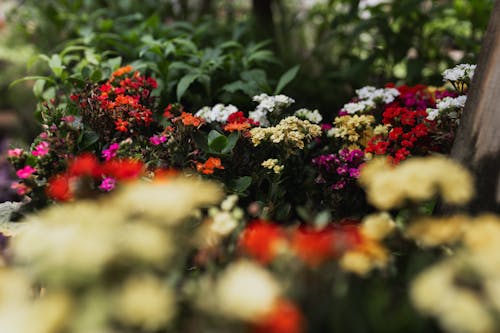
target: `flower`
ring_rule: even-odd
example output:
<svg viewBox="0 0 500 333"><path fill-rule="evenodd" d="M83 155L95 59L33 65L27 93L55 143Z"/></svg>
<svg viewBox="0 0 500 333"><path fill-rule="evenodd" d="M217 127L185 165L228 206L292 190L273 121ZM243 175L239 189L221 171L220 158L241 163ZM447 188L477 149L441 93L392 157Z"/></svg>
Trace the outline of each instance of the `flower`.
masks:
<svg viewBox="0 0 500 333"><path fill-rule="evenodd" d="M108 192L114 189L114 188L116 184L116 180L114 178L110 177L105 177L102 182L99 186L99 189Z"/></svg>
<svg viewBox="0 0 500 333"><path fill-rule="evenodd" d="M86 176L90 176L94 177L98 176L100 172L100 168L99 163L96 157L89 153L85 153L75 158L69 165L68 168L68 174L73 177Z"/></svg>
<svg viewBox="0 0 500 333"><path fill-rule="evenodd" d="M66 175L59 175L54 177L49 180L47 185L46 192L48 197L54 200L61 201L67 201L72 200L73 196L70 185L70 178Z"/></svg>
<svg viewBox="0 0 500 333"><path fill-rule="evenodd" d="M112 73L112 77L119 77L132 71L133 69L133 67L129 65L123 67L121 67L116 70Z"/></svg>
<svg viewBox="0 0 500 333"><path fill-rule="evenodd" d="M442 74L443 76L443 80L446 81L450 81L454 82L457 81L461 81L470 82L474 76L474 72L476 68L476 65L466 64L460 64L450 69L445 70Z"/></svg>
<svg viewBox="0 0 500 333"><path fill-rule="evenodd" d="M209 107L205 107L196 112L194 115L203 119L208 123L216 122L223 123L227 122L229 116L238 111L237 107L232 105L217 104L211 108Z"/></svg>
<svg viewBox="0 0 500 333"><path fill-rule="evenodd" d="M292 242L292 246L298 257L312 267L315 267L327 260L332 258L337 255L335 248L335 235L333 230L329 228L326 228L322 230L316 230L308 228L300 228L295 231Z"/></svg>
<svg viewBox="0 0 500 333"><path fill-rule="evenodd" d="M43 141L39 143L32 152L32 155L35 156L40 157L45 155L48 154L49 150L49 143L44 141Z"/></svg>
<svg viewBox="0 0 500 333"><path fill-rule="evenodd" d="M257 322L264 318L273 311L275 305L282 291L278 282L271 273L256 264L246 260L241 260L232 264L226 269L218 280L215 287L215 297L219 309L225 316L251 322Z"/></svg>
<svg viewBox="0 0 500 333"><path fill-rule="evenodd" d="M11 184L10 188L16 191L17 194L21 196L25 195L29 191L29 187L22 183L15 182Z"/></svg>
<svg viewBox="0 0 500 333"><path fill-rule="evenodd" d="M196 167L197 171L202 173L205 174L212 174L214 173L214 169L224 169L224 166L222 166L220 158L210 157L206 162L202 163L198 162L196 163Z"/></svg>
<svg viewBox="0 0 500 333"><path fill-rule="evenodd" d="M116 130L117 130L121 132L128 132L128 128L127 127L129 124L129 122L122 119L119 119L115 121Z"/></svg>
<svg viewBox="0 0 500 333"><path fill-rule="evenodd" d="M241 234L240 236L239 245L240 249L245 253L250 255L262 263L269 263L280 253L284 245L286 244L284 234L280 227L270 222L262 220L254 220L248 224Z"/></svg>
<svg viewBox="0 0 500 333"><path fill-rule="evenodd" d="M303 318L301 313L295 304L287 300L279 299L275 304L271 312L266 315L255 324L254 327L253 333L298 333L302 332L303 326Z"/></svg>
<svg viewBox="0 0 500 333"><path fill-rule="evenodd" d="M268 159L261 163L261 166L267 169L273 170L274 173L277 174L281 173L283 171L284 167L283 165L280 165L278 159Z"/></svg>
<svg viewBox="0 0 500 333"><path fill-rule="evenodd" d="M184 112L182 112L180 118L182 122L185 126L191 126L198 127L203 123L203 119L199 117L194 116L190 113Z"/></svg>
<svg viewBox="0 0 500 333"><path fill-rule="evenodd" d="M311 110L303 108L296 111L295 111L294 115L301 119L310 121L310 122L315 124L319 124L323 119L322 115L320 114L318 110Z"/></svg>
<svg viewBox="0 0 500 333"><path fill-rule="evenodd" d="M105 159L105 161L109 161L110 160L116 156L118 149L119 151L120 145L117 143L112 143L108 148L103 150L102 153L102 155Z"/></svg>
<svg viewBox="0 0 500 333"><path fill-rule="evenodd" d="M151 137L150 136L149 140L151 144L156 145L160 145L162 143L166 142L167 139L166 136L162 135L155 135Z"/></svg>
<svg viewBox="0 0 500 333"><path fill-rule="evenodd" d="M19 178L24 179L28 178L34 173L37 171L36 169L29 165L28 165L20 169L16 172L16 174Z"/></svg>
<svg viewBox="0 0 500 333"><path fill-rule="evenodd" d="M15 158L19 157L23 154L24 150L19 148L13 148L15 149L10 149L7 151L8 157Z"/></svg>

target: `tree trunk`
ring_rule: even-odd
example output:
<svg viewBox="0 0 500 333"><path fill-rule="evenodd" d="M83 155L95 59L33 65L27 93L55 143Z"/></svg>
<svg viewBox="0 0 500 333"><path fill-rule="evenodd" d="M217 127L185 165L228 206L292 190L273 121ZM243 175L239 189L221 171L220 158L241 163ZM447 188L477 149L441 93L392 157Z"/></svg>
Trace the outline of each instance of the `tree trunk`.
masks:
<svg viewBox="0 0 500 333"><path fill-rule="evenodd" d="M272 7L273 0L252 0L252 9L256 27L255 25L256 37L259 39L274 39L274 25Z"/></svg>
<svg viewBox="0 0 500 333"><path fill-rule="evenodd" d="M476 198L468 205L468 209L472 214L487 211L500 213L500 1L497 0L493 9L483 43L474 77L469 91L467 100L461 121L451 153L452 158L460 162L471 170L476 179Z"/></svg>

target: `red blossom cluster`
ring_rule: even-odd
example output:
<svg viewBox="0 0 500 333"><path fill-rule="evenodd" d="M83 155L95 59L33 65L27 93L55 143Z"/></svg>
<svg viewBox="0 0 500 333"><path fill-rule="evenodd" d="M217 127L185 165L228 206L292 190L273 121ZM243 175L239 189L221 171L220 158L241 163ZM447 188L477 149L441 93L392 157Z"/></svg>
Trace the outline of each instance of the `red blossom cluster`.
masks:
<svg viewBox="0 0 500 333"><path fill-rule="evenodd" d="M433 149L430 145L432 141L429 134L430 134L429 128L432 126L432 122L426 119L428 113L424 110L414 110L404 107L387 107L382 115L383 117L382 121L384 125L390 125L390 129L387 135L377 135L372 138L367 145L366 152L373 153L377 155L388 155L396 164L413 154L424 154Z"/></svg>
<svg viewBox="0 0 500 333"><path fill-rule="evenodd" d="M112 75L109 80L93 89L90 94L72 95L71 99L79 104L85 121L93 124L96 129L103 127L109 132L112 126L114 130L124 133L133 133L143 128L148 128L153 121L153 113L154 99L151 95L152 90L158 87L155 78L142 76L138 71L132 73L133 69L131 66L125 66L115 71Z"/></svg>
<svg viewBox="0 0 500 333"><path fill-rule="evenodd" d="M303 331L303 318L301 313L295 304L287 300L278 300L270 313L254 325L253 333L299 333Z"/></svg>
<svg viewBox="0 0 500 333"><path fill-rule="evenodd" d="M254 258L264 264L272 262L278 255L289 251L302 260L303 262L312 267L316 267L325 262L333 259L338 258L348 250L355 250L362 247L371 242L361 234L358 221L346 220L339 224L331 224L327 227L319 230L304 226L290 231L281 226L268 221L260 220L255 220L246 226L240 237L239 246L242 252Z"/></svg>
<svg viewBox="0 0 500 333"><path fill-rule="evenodd" d="M257 126L260 124L252 119L245 117L243 112L239 111L231 114L230 114L224 127L224 130L229 132L238 131L245 131L249 129L253 126Z"/></svg>
<svg viewBox="0 0 500 333"><path fill-rule="evenodd" d="M115 159L100 163L94 155L86 153L77 157L70 163L66 172L55 176L49 179L46 191L49 198L58 201L68 201L75 198L81 190L82 181L86 179L91 180L93 184L103 184L109 183L109 179L119 181L123 181L137 179L141 174L144 168L143 162L131 159ZM112 189L105 189L107 191Z"/></svg>

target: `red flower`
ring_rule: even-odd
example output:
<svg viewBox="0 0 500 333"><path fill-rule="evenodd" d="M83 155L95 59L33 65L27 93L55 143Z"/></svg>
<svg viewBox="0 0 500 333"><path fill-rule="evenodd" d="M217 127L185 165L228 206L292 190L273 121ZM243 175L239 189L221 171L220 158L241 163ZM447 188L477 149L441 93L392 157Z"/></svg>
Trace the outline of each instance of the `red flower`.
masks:
<svg viewBox="0 0 500 333"><path fill-rule="evenodd" d="M296 230L293 238L292 245L298 257L300 258L309 265L313 267L317 266L326 260L332 258L337 254L334 247L335 243L335 236L333 230L330 228L326 228L322 230L316 230L308 228L300 228Z"/></svg>
<svg viewBox="0 0 500 333"><path fill-rule="evenodd" d="M428 130L426 125L424 124L420 124L416 126L415 126L412 130L416 137L422 137L427 135L428 134Z"/></svg>
<svg viewBox="0 0 500 333"><path fill-rule="evenodd" d="M102 166L102 175L110 176L118 180L127 180L136 179L142 172L144 166L142 162L137 160L131 159L121 159L117 160L112 160L105 162Z"/></svg>
<svg viewBox="0 0 500 333"><path fill-rule="evenodd" d="M400 135L404 134L403 133L403 129L400 127L394 127L389 133L389 138L394 141L398 139Z"/></svg>
<svg viewBox="0 0 500 333"><path fill-rule="evenodd" d="M87 176L98 177L100 174L100 170L99 163L94 155L89 153L85 153L75 158L70 164L69 163L68 172L70 176L75 177L86 175Z"/></svg>
<svg viewBox="0 0 500 333"><path fill-rule="evenodd" d="M272 311L257 323L254 327L253 333L299 333L303 331L303 318L301 312L292 302L284 300L278 300Z"/></svg>
<svg viewBox="0 0 500 333"><path fill-rule="evenodd" d="M246 226L246 227L240 235L239 246L244 252L250 255L258 260L262 263L269 263L275 258L278 253L280 245L282 244L285 238L282 229L278 226L267 221L259 220L255 220Z"/></svg>
<svg viewBox="0 0 500 333"><path fill-rule="evenodd" d="M70 179L68 175L64 174L62 175L58 175L54 177L49 180L47 185L46 192L47 196L54 200L61 201L70 201L73 197L70 186Z"/></svg>

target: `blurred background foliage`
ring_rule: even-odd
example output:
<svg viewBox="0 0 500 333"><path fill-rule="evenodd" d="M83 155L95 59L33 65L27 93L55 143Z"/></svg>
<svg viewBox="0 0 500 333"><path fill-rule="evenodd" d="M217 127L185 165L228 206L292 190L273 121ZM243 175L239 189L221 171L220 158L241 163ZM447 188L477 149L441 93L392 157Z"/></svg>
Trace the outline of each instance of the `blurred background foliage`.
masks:
<svg viewBox="0 0 500 333"><path fill-rule="evenodd" d="M365 85L382 85L388 82L442 85L440 72L456 63L476 61L493 2L489 0L250 0L128 0L120 1L98 0L6 0L0 6L0 108L3 121L2 130L6 128L28 141L36 132L36 124L32 121L35 102L28 90L33 89L38 100L48 100L68 94L74 84L80 85L87 80L98 82L117 67L129 63L159 78L162 104L179 100L191 110L218 102L250 106L250 97L259 92L273 93L281 75L298 64L301 70L284 92L296 99L298 105L318 109L330 120L342 104L351 98L355 89ZM27 75L42 75L19 85L7 88L12 81ZM5 110L16 110L13 116L6 116Z"/></svg>

